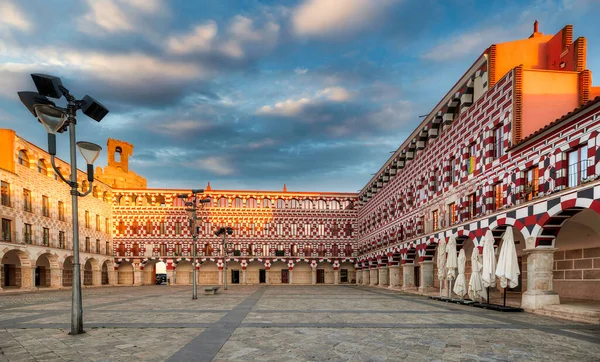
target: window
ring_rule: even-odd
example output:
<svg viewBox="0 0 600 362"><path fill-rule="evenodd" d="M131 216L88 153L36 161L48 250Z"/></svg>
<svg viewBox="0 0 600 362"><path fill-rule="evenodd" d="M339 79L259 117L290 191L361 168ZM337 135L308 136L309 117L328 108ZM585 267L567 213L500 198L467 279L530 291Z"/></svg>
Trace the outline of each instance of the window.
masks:
<svg viewBox="0 0 600 362"><path fill-rule="evenodd" d="M280 209L284 209L285 207L285 200L284 200L280 198L277 201L276 207Z"/></svg>
<svg viewBox="0 0 600 362"><path fill-rule="evenodd" d="M10 184L4 181L3 180L0 184L0 199L1 205L10 207Z"/></svg>
<svg viewBox="0 0 600 362"><path fill-rule="evenodd" d="M11 229L11 220L3 218L1 224L2 229L1 230L1 236L3 241L10 241L12 240L11 235L12 234Z"/></svg>
<svg viewBox="0 0 600 362"><path fill-rule="evenodd" d="M49 232L49 228L43 228L43 245L45 246L49 246L49 241L50 237Z"/></svg>
<svg viewBox="0 0 600 362"><path fill-rule="evenodd" d="M456 223L457 221L456 203L452 203L448 205L448 209L449 225L452 225Z"/></svg>
<svg viewBox="0 0 600 362"><path fill-rule="evenodd" d="M436 231L438 228L438 210L434 210L433 212L432 210L432 227L433 227L432 231Z"/></svg>
<svg viewBox="0 0 600 362"><path fill-rule="evenodd" d="M325 233L325 226L323 224L319 224L318 227L318 235L323 236Z"/></svg>
<svg viewBox="0 0 600 362"><path fill-rule="evenodd" d="M276 231L277 235L282 235L283 233L283 225L281 223L277 223L276 226Z"/></svg>
<svg viewBox="0 0 600 362"><path fill-rule="evenodd" d="M458 165L458 160L454 157L450 159L450 183L452 184L458 181L458 173L459 173L457 165Z"/></svg>
<svg viewBox="0 0 600 362"><path fill-rule="evenodd" d="M494 158L496 159L501 157L504 155L503 136L504 136L503 125L500 125L493 130L493 144Z"/></svg>
<svg viewBox="0 0 600 362"><path fill-rule="evenodd" d="M85 250L86 252L90 252L91 246L91 244L90 237L86 237L85 240Z"/></svg>
<svg viewBox="0 0 600 362"><path fill-rule="evenodd" d="M310 224L305 224L304 227L304 234L306 235L310 235Z"/></svg>
<svg viewBox="0 0 600 362"><path fill-rule="evenodd" d="M438 191L438 169L435 169L433 172L432 189L433 193L437 193Z"/></svg>
<svg viewBox="0 0 600 362"><path fill-rule="evenodd" d="M300 208L300 204L298 200L296 199L291 199L290 202L290 208L295 209Z"/></svg>
<svg viewBox="0 0 600 362"><path fill-rule="evenodd" d="M107 241L105 243L105 249L106 255L111 255L111 252L110 243L111 242Z"/></svg>
<svg viewBox="0 0 600 362"><path fill-rule="evenodd" d="M137 235L138 233L138 224L137 220L134 220L132 223L132 224L131 228L132 232L133 235Z"/></svg>
<svg viewBox="0 0 600 362"><path fill-rule="evenodd" d="M90 228L90 215L89 211L86 210L85 213L85 226L86 228Z"/></svg>
<svg viewBox="0 0 600 362"><path fill-rule="evenodd" d="M228 207L228 202L227 198L223 197L221 197L218 201L218 207Z"/></svg>
<svg viewBox="0 0 600 362"><path fill-rule="evenodd" d="M32 212L32 200L31 191L24 188L23 193L24 211L31 212Z"/></svg>
<svg viewBox="0 0 600 362"><path fill-rule="evenodd" d="M39 173L45 175L47 175L47 169L45 164L42 160L38 160L38 163L37 168Z"/></svg>
<svg viewBox="0 0 600 362"><path fill-rule="evenodd" d="M249 198L246 202L246 207L249 208L255 208L257 207L257 203L256 199L252 198Z"/></svg>
<svg viewBox="0 0 600 362"><path fill-rule="evenodd" d="M175 225L175 234L179 235L180 233L181 235L181 222L176 222Z"/></svg>
<svg viewBox="0 0 600 362"><path fill-rule="evenodd" d="M239 197L235 199L234 203L234 207L238 208L242 208L243 206L243 200Z"/></svg>
<svg viewBox="0 0 600 362"><path fill-rule="evenodd" d="M526 171L525 172L525 184L523 192L524 194L524 200L529 201L538 195L539 189L539 172L538 167L533 167Z"/></svg>
<svg viewBox="0 0 600 362"><path fill-rule="evenodd" d="M32 225L30 224L24 224L24 242L30 244L31 244L32 240Z"/></svg>
<svg viewBox="0 0 600 362"><path fill-rule="evenodd" d="M58 215L59 221L65 221L65 211L64 204L62 201L58 201Z"/></svg>
<svg viewBox="0 0 600 362"><path fill-rule="evenodd" d="M502 208L503 206L503 188L501 183L498 183L493 186L494 206L494 210L498 210Z"/></svg>
<svg viewBox="0 0 600 362"><path fill-rule="evenodd" d="M100 239L96 239L95 250L96 253L100 253Z"/></svg>
<svg viewBox="0 0 600 362"><path fill-rule="evenodd" d="M100 215L96 214L96 231L100 231L101 230L101 226Z"/></svg>
<svg viewBox="0 0 600 362"><path fill-rule="evenodd" d="M146 234L151 235L152 233L152 221L150 220L149 219L146 223Z"/></svg>
<svg viewBox="0 0 600 362"><path fill-rule="evenodd" d="M474 172L476 165L476 143L472 143L469 147L469 156L468 160L467 167L468 174L472 174Z"/></svg>
<svg viewBox="0 0 600 362"><path fill-rule="evenodd" d="M296 236L297 234L297 224L293 223L291 225L291 234L292 236Z"/></svg>
<svg viewBox="0 0 600 362"><path fill-rule="evenodd" d="M568 152L567 160L568 162L568 168L567 172L568 180L568 187L574 187L580 185L583 179L587 178L587 167L589 166L588 153L588 149L587 145Z"/></svg>
<svg viewBox="0 0 600 362"><path fill-rule="evenodd" d="M49 217L49 202L48 197L44 195L43 197L42 195L42 215L46 217Z"/></svg>
<svg viewBox="0 0 600 362"><path fill-rule="evenodd" d="M65 249L65 232L63 231L59 231L59 243L58 247L61 249Z"/></svg>
<svg viewBox="0 0 600 362"><path fill-rule="evenodd" d="M472 218L477 214L476 209L477 205L476 204L476 195L477 194L473 193L468 196L469 204L469 217Z"/></svg>
<svg viewBox="0 0 600 362"><path fill-rule="evenodd" d="M271 203L269 199L263 199L262 203L262 207L265 208L267 208L271 207Z"/></svg>
<svg viewBox="0 0 600 362"><path fill-rule="evenodd" d="M27 155L24 150L20 150L18 156L18 162L20 165L29 166L29 160Z"/></svg>
<svg viewBox="0 0 600 362"><path fill-rule="evenodd" d="M122 235L125 234L125 226L123 221L119 221L118 228L118 233Z"/></svg>
<svg viewBox="0 0 600 362"><path fill-rule="evenodd" d="M166 222L162 221L160 223L160 233L162 234L166 234L166 230L165 223ZM165 255L167 254L162 254Z"/></svg>
<svg viewBox="0 0 600 362"><path fill-rule="evenodd" d="M108 218L105 218L105 233L109 234L111 233L110 229L110 225L109 220Z"/></svg>

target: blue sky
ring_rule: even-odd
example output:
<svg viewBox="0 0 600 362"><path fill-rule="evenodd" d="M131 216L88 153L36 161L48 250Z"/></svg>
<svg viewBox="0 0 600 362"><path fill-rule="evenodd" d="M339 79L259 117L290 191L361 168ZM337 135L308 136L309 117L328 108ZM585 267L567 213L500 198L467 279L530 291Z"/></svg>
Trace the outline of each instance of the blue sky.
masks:
<svg viewBox="0 0 600 362"><path fill-rule="evenodd" d="M13 128L23 137L44 147L46 140L45 132L19 102L15 92L34 89L29 73L40 72L56 75L77 95L91 94L112 110L100 124L81 116L78 138L105 146L108 136L135 144L131 168L148 179L149 187L204 187L209 180L213 188L281 190L285 182L290 191L358 191L420 121L419 115L427 114L483 50L491 44L530 36L536 18L543 33L555 33L567 24L574 24L575 35L588 37L588 69L600 71L600 34L597 30L600 0L479 1L475 0L299 0L270 1L248 0L191 1L183 0L0 0L0 127ZM59 155L66 159L66 137L60 136ZM105 153L97 162L106 165Z"/></svg>

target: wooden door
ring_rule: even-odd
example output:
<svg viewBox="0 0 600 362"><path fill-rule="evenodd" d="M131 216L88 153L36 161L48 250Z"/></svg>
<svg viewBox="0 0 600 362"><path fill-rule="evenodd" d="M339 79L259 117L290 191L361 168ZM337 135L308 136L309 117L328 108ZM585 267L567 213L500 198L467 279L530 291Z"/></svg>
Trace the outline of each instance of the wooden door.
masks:
<svg viewBox="0 0 600 362"><path fill-rule="evenodd" d="M288 284L289 282L289 270L285 269L282 269L281 272L281 280L282 284Z"/></svg>
<svg viewBox="0 0 600 362"><path fill-rule="evenodd" d="M325 270L323 269L317 269L317 284L324 284L325 282Z"/></svg>

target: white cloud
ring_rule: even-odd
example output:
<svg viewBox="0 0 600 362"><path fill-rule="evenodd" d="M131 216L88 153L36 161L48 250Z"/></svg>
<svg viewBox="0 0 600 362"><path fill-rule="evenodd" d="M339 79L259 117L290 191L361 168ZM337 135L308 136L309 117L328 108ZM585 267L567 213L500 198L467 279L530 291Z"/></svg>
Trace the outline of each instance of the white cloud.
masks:
<svg viewBox="0 0 600 362"><path fill-rule="evenodd" d="M327 36L354 33L364 29L378 25L377 22L387 11L391 6L401 1L399 0L305 0L302 4L295 9L293 13L292 20L294 31L297 35L304 36L326 37Z"/></svg>
<svg viewBox="0 0 600 362"><path fill-rule="evenodd" d="M323 101L342 102L349 100L352 96L351 92L342 87L336 86L338 87L330 87L317 91L313 97L308 98L306 97L298 99L289 99L277 103L272 106L267 105L259 108L257 112L259 114L265 114L289 116L294 116L300 114L304 108L312 104L316 104Z"/></svg>
<svg viewBox="0 0 600 362"><path fill-rule="evenodd" d="M33 28L33 26L29 19L26 17L24 13L16 4L9 0L2 0L0 3L0 31L4 27L15 28L21 31L28 32Z"/></svg>
<svg viewBox="0 0 600 362"><path fill-rule="evenodd" d="M171 53L180 54L185 54L201 52L207 52L211 50L213 41L218 32L218 28L216 22L210 21L206 23L198 25L188 34L168 38L167 43L167 48Z"/></svg>
<svg viewBox="0 0 600 362"><path fill-rule="evenodd" d="M196 169L205 170L213 173L219 175L223 176L232 175L235 171L229 160L223 157L211 156L197 159L192 162L189 166Z"/></svg>
<svg viewBox="0 0 600 362"><path fill-rule="evenodd" d="M446 61L450 59L459 59L466 56L482 52L491 45L510 40L514 37L519 37L515 33L514 29L503 27L493 27L483 29L478 31L471 30L462 34L458 35L442 40L439 44L432 48L421 56L424 59L439 61Z"/></svg>
<svg viewBox="0 0 600 362"><path fill-rule="evenodd" d="M167 13L166 7L162 0L87 0L88 7L88 11L78 19L78 30L85 33L96 36L105 33L128 32L144 32L148 23L146 18L149 16L158 16Z"/></svg>
<svg viewBox="0 0 600 362"><path fill-rule="evenodd" d="M306 74L308 71L308 69L306 68L297 68L293 71L297 74L300 75Z"/></svg>
<svg viewBox="0 0 600 362"><path fill-rule="evenodd" d="M167 123L162 123L154 125L151 128L152 131L156 133L164 133L173 136L182 136L190 132L206 130L213 126L208 122L200 120L180 120L178 121L174 121Z"/></svg>

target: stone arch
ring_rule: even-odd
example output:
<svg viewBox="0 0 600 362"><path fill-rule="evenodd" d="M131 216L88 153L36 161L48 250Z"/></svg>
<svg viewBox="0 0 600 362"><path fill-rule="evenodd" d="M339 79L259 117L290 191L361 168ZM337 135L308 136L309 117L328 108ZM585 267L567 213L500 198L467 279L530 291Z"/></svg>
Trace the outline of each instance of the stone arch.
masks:
<svg viewBox="0 0 600 362"><path fill-rule="evenodd" d="M554 241L563 224L569 219L585 209L590 209L600 214L600 201L584 198L574 198L563 201L549 209L546 213L541 216L536 224L533 228L531 234L536 240L536 246L554 246Z"/></svg>
<svg viewBox="0 0 600 362"><path fill-rule="evenodd" d="M506 227L510 226L518 230L526 239L529 235L529 232L525 225L520 220L512 218L506 217L500 217L496 219L496 220L489 224L488 229L491 230L494 235L494 238L497 239L499 234L503 234L506 229Z"/></svg>
<svg viewBox="0 0 600 362"><path fill-rule="evenodd" d="M293 275L292 284L312 284L312 268L307 260L302 260L294 264L293 271Z"/></svg>
<svg viewBox="0 0 600 362"><path fill-rule="evenodd" d="M114 269L114 263L110 260L106 260L102 263L101 272L101 284L103 285L107 285L111 283L110 277L111 273Z"/></svg>
<svg viewBox="0 0 600 362"><path fill-rule="evenodd" d="M328 261L321 261L316 265L317 273L317 284L334 284L334 271L332 263Z"/></svg>
<svg viewBox="0 0 600 362"><path fill-rule="evenodd" d="M261 261L255 260L247 264L246 270L246 284L258 284L262 282L260 276L263 272L266 276L265 265Z"/></svg>
<svg viewBox="0 0 600 362"><path fill-rule="evenodd" d="M228 261L227 264L227 277L226 275L228 285L231 284L241 284L242 282L242 265L237 261Z"/></svg>
<svg viewBox="0 0 600 362"><path fill-rule="evenodd" d="M118 270L118 284L121 285L133 285L134 283L134 267L132 263L127 261L121 261L123 262L119 263Z"/></svg>
<svg viewBox="0 0 600 362"><path fill-rule="evenodd" d="M283 274L282 270L289 270L288 264L283 261L279 260L272 262L270 267L268 271L267 270L269 284L282 284L282 274Z"/></svg>
<svg viewBox="0 0 600 362"><path fill-rule="evenodd" d="M73 256L67 256L64 261L63 263L62 280L62 284L64 287L68 287L72 286L73 280L73 266L74 264L73 259L74 261Z"/></svg>
<svg viewBox="0 0 600 362"><path fill-rule="evenodd" d="M55 255L48 253L39 253L36 261L35 270L35 281L34 279L35 286L41 287L60 286L60 281L53 281L52 275L52 271L58 271L60 267L57 254Z"/></svg>
<svg viewBox="0 0 600 362"><path fill-rule="evenodd" d="M208 260L201 263L199 267L199 284L208 285L215 285L220 284L219 277L219 269L217 263L212 261Z"/></svg>
<svg viewBox="0 0 600 362"><path fill-rule="evenodd" d="M183 260L178 262L175 268L175 285L187 285L192 284L193 280L193 267L192 263L186 260Z"/></svg>
<svg viewBox="0 0 600 362"><path fill-rule="evenodd" d="M5 249L1 259L4 269L2 272L2 288L10 287L14 287L23 289L27 289L33 287L33 276L31 272L31 258L27 252L19 249L15 249L7 250Z"/></svg>
<svg viewBox="0 0 600 362"><path fill-rule="evenodd" d="M97 280L95 284L94 282L94 275L98 273L100 266L99 267L99 262L94 258L87 258L85 262L84 261L83 280L83 285L90 285L99 284Z"/></svg>

